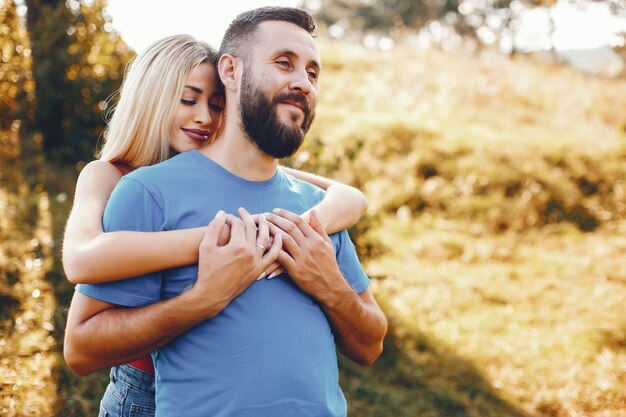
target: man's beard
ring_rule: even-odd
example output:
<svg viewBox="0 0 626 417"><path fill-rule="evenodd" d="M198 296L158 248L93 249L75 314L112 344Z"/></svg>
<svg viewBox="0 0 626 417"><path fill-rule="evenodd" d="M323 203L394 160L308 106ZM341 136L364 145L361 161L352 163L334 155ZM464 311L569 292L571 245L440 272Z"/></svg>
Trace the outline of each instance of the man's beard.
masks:
<svg viewBox="0 0 626 417"><path fill-rule="evenodd" d="M254 84L250 68L245 68L241 86L242 90L239 105L242 126L251 141L257 146L260 151L278 159L293 155L301 147L305 135L309 129L315 116L314 110L310 107L309 102L304 96L291 93L282 93L270 100L258 85ZM283 123L278 120L277 107L279 103L286 100L301 104L304 112L304 119L300 126L296 124L294 116L291 123Z"/></svg>

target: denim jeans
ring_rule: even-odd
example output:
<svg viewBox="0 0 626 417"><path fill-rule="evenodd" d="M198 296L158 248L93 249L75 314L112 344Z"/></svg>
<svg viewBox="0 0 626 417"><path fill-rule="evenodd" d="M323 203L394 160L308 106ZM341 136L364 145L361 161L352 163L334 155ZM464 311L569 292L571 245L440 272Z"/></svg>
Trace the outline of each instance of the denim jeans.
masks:
<svg viewBox="0 0 626 417"><path fill-rule="evenodd" d="M155 413L155 398L154 375L145 372L125 364L111 368L110 375L110 380L100 404L99 417L154 417Z"/></svg>

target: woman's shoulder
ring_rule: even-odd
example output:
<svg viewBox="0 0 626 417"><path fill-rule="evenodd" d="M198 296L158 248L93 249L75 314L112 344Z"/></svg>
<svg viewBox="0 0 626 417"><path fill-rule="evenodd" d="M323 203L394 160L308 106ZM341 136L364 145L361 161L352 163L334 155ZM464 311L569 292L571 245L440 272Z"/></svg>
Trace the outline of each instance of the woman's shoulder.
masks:
<svg viewBox="0 0 626 417"><path fill-rule="evenodd" d="M108 180L119 181L123 174L117 166L109 162L102 160L94 160L85 165L85 166L81 171L78 180L81 181L106 181Z"/></svg>

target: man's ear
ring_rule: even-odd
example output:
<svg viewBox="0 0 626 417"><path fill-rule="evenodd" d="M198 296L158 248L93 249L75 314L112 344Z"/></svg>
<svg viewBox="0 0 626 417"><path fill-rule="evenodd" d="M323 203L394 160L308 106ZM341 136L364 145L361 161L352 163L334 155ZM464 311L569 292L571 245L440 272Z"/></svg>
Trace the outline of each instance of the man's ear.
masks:
<svg viewBox="0 0 626 417"><path fill-rule="evenodd" d="M227 54L223 54L220 58L218 62L218 71L220 78L226 89L237 92L238 88L238 82L239 74L237 70L240 61L235 57L231 55Z"/></svg>

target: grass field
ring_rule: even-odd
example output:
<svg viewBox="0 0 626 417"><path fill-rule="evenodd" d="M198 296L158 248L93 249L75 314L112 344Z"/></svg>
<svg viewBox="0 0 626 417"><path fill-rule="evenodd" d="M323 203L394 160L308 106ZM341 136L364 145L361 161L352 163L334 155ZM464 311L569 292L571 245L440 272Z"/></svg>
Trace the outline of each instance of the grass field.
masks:
<svg viewBox="0 0 626 417"><path fill-rule="evenodd" d="M368 270L372 275L386 277L376 282L376 291L392 321L399 346L423 371L446 381L443 386L455 387L457 379L474 379L473 371L443 368L454 375L453 380L438 371L439 363L432 364L423 346L424 342L463 360L479 370L483 381L509 401L531 415L565 416L576 415L596 415L617 416L626 414L626 276L626 240L624 234L600 230L590 233L546 227L539 231L491 236L467 228L466 224L437 221L415 221L410 223L394 220L385 223L384 239L396 249L393 254L368 264ZM470 411L480 406L480 400L466 404ZM482 411L467 415L485 415Z"/></svg>
<svg viewBox="0 0 626 417"><path fill-rule="evenodd" d="M352 415L357 417L626 416L626 240L626 80L591 78L566 68L542 65L525 58L510 59L491 53L449 53L405 47L383 52L321 41L323 71L318 116L304 149L287 163L358 185L367 194L371 209L353 231L367 271L373 278L373 289L391 323L382 358L371 368L362 368L341 360L342 380ZM75 169L60 170L30 161L34 156L19 152L15 135L1 136L0 159L0 410L1 416L94 416L106 379L106 372L79 379L66 370L60 355L65 314L71 288L63 278L58 259L61 231L71 199Z"/></svg>

